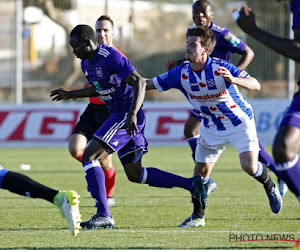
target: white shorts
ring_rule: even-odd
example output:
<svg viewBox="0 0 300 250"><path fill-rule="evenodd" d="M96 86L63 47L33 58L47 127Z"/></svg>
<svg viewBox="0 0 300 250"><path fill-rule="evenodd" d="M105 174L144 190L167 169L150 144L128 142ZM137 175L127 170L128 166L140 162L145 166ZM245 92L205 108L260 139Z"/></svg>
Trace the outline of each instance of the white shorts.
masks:
<svg viewBox="0 0 300 250"><path fill-rule="evenodd" d="M259 147L256 129L255 122L253 118L246 124L240 124L236 130L230 133L226 133L226 135L222 135L222 132L218 132L218 134L214 134L208 133L207 134L205 130L201 130L199 140L198 138L195 156L196 162L202 162L200 163L211 162L216 162L221 154L225 150L227 146L234 146L237 150L239 154L249 151L259 152Z"/></svg>

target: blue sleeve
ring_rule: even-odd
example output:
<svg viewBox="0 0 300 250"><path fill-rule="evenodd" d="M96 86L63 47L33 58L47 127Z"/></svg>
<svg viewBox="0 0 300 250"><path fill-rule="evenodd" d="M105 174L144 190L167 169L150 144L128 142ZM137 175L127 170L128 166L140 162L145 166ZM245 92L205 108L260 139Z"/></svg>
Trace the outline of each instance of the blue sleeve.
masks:
<svg viewBox="0 0 300 250"><path fill-rule="evenodd" d="M239 77L246 78L250 76L247 72L238 68L234 65L231 63L224 60L219 60L218 64L221 66L226 67L231 73L234 77Z"/></svg>
<svg viewBox="0 0 300 250"><path fill-rule="evenodd" d="M181 81L180 82L181 67L179 66L177 66L166 72L154 78L153 79L154 84L159 92L164 91L173 88L182 90Z"/></svg>

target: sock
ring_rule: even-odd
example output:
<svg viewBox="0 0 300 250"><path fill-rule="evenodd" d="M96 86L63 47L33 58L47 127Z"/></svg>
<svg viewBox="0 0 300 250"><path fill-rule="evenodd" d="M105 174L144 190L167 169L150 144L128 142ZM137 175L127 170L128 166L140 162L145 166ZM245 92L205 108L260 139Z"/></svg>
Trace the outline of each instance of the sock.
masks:
<svg viewBox="0 0 300 250"><path fill-rule="evenodd" d="M300 196L300 160L299 155L295 155L297 156L292 160L287 162L281 163L277 163L277 169L280 174L281 178L287 185L292 192L296 195L299 200Z"/></svg>
<svg viewBox="0 0 300 250"><path fill-rule="evenodd" d="M195 162L195 155L197 143L197 141L200 135L197 135L197 136L189 138L187 140L192 151L192 157Z"/></svg>
<svg viewBox="0 0 300 250"><path fill-rule="evenodd" d="M204 216L205 209L203 208L202 207L199 201L200 200L195 199L197 198L192 198L193 208L193 214L197 216L196 217L200 218L201 220Z"/></svg>
<svg viewBox="0 0 300 250"><path fill-rule="evenodd" d="M83 151L81 154L75 157L75 159L79 161L80 163L82 159Z"/></svg>
<svg viewBox="0 0 300 250"><path fill-rule="evenodd" d="M204 217L205 210L206 209L202 207L199 200L192 197L193 209L193 214L197 217L201 219ZM203 178L202 178L206 191L208 190L208 182L210 178L210 177L205 179Z"/></svg>
<svg viewBox="0 0 300 250"><path fill-rule="evenodd" d="M266 151L263 145L259 143L260 150L259 153L259 161L264 164L267 168L271 169L277 176L277 177L281 178L279 176L279 173L276 168L276 164L274 160L270 154Z"/></svg>
<svg viewBox="0 0 300 250"><path fill-rule="evenodd" d="M264 185L264 188L269 191L275 185L270 176L267 170L267 169L262 163L258 162L258 167L257 171L253 176L254 178Z"/></svg>
<svg viewBox="0 0 300 250"><path fill-rule="evenodd" d="M190 191L191 193L193 186L192 181L190 178L186 178L163 171L156 168L142 168L142 173L139 181L138 182L142 184L148 184L149 186L167 188L179 187Z"/></svg>
<svg viewBox="0 0 300 250"><path fill-rule="evenodd" d="M107 197L113 197L113 193L115 185L115 181L116 171L114 166L113 166L107 170L104 171L105 178L105 182L106 192Z"/></svg>
<svg viewBox="0 0 300 250"><path fill-rule="evenodd" d="M48 201L52 203L55 196L58 192L58 191L43 185L22 174L16 173L17 172L8 171L6 175L4 177L2 184L2 189L5 189L17 194L33 198L40 198Z"/></svg>
<svg viewBox="0 0 300 250"><path fill-rule="evenodd" d="M97 214L104 216L111 217L111 216L107 203L106 191L105 186L104 174L99 162L100 161L89 161L85 163L84 162L83 166L86 173L86 180L88 184L88 187L89 191L94 199L96 200Z"/></svg>

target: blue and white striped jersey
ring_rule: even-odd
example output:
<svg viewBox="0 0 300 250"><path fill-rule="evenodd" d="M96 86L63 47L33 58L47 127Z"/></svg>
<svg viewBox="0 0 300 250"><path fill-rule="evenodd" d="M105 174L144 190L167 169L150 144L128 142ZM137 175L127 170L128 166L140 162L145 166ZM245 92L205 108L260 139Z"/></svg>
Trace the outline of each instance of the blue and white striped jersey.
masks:
<svg viewBox="0 0 300 250"><path fill-rule="evenodd" d="M218 74L218 67L221 66L225 67L230 71L233 76L247 78L249 74L230 63L221 59L208 57L208 60L204 69L199 72L195 72L190 68L190 63L186 61L167 72L162 74L152 79L158 91L165 91L171 88L179 89L186 97L193 106L193 107L201 112L203 116L202 125L211 132L215 132L223 134L227 132L231 132L236 129L239 124L246 123L254 116L252 108L243 95L239 90L237 86L228 82Z"/></svg>

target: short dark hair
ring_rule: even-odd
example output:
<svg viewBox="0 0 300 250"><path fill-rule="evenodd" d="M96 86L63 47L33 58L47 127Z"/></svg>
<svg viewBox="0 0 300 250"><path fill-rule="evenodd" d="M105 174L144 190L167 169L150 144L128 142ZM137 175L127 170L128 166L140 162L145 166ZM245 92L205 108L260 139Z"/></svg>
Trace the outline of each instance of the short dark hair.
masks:
<svg viewBox="0 0 300 250"><path fill-rule="evenodd" d="M206 47L209 49L209 53L211 53L213 51L216 44L216 39L214 33L210 28L206 27L199 26L195 26L195 27L189 30L188 33L188 37L191 36L196 36L201 37L201 42L200 42L202 47Z"/></svg>
<svg viewBox="0 0 300 250"><path fill-rule="evenodd" d="M103 15L99 17L96 22L101 21L107 20L108 21L111 23L112 27L114 27L114 23L110 16L106 15Z"/></svg>
<svg viewBox="0 0 300 250"><path fill-rule="evenodd" d="M78 25L71 31L70 36L75 36L82 40L91 40L95 43L97 43L94 33L94 30L89 25L81 24L79 25Z"/></svg>
<svg viewBox="0 0 300 250"><path fill-rule="evenodd" d="M192 6L193 10L196 6L199 7L197 6L204 4L202 3L207 3L210 7L211 5L211 3L209 1L205 0L198 0L194 2Z"/></svg>

